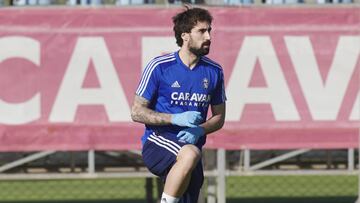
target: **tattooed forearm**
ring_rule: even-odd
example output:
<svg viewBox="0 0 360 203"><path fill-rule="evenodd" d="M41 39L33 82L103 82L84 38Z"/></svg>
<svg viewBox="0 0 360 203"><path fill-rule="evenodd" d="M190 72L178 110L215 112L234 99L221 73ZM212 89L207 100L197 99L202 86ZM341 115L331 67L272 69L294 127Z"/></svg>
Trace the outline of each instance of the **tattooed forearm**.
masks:
<svg viewBox="0 0 360 203"><path fill-rule="evenodd" d="M132 115L132 119L137 122L153 125L166 125L170 124L171 119L171 115L169 114L159 113L149 109L143 108L136 108Z"/></svg>
<svg viewBox="0 0 360 203"><path fill-rule="evenodd" d="M148 108L149 104L149 101L139 96L135 96L134 105L133 103L131 114L133 121L152 125L167 125L171 124L171 114L168 114L156 112Z"/></svg>

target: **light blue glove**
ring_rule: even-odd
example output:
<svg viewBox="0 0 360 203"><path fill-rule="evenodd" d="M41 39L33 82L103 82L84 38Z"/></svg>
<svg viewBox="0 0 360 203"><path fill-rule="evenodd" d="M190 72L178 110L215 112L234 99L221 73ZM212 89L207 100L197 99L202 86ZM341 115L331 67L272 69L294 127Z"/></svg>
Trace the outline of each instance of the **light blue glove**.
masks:
<svg viewBox="0 0 360 203"><path fill-rule="evenodd" d="M187 111L185 112L176 114L172 114L171 123L175 125L186 127L195 127L202 122L202 120L201 113L196 111Z"/></svg>
<svg viewBox="0 0 360 203"><path fill-rule="evenodd" d="M199 126L191 128L189 128L185 129L181 131L177 134L177 139L178 137L180 142L184 142L192 144L196 144L199 138L205 134L204 128Z"/></svg>

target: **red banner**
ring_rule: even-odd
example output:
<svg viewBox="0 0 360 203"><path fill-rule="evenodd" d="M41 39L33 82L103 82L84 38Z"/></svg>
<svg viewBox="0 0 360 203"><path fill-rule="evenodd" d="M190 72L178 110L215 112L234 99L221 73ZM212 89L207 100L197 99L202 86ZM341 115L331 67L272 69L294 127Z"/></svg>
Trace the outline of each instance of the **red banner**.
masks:
<svg viewBox="0 0 360 203"><path fill-rule="evenodd" d="M0 16L0 151L71 150L110 150L139 149L143 125L131 122L130 109L142 69L152 57L178 49L173 36L171 17L182 9L178 8L139 8L125 9L117 8L85 9L61 8L42 8L18 9L1 9ZM207 148L242 149L347 148L356 147L359 134L360 118L360 8L344 8L209 8L214 18L210 57L223 66L228 97L226 123L223 129L207 137Z"/></svg>

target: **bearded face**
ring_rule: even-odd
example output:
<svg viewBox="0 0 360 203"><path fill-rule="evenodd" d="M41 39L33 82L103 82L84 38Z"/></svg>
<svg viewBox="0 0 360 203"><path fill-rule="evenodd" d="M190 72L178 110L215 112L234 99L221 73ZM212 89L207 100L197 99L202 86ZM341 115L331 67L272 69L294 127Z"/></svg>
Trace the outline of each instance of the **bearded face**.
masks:
<svg viewBox="0 0 360 203"><path fill-rule="evenodd" d="M198 57L203 56L208 54L210 50L211 40L210 34L211 28L210 24L206 22L198 22L194 27L189 34L189 38L188 47L189 51Z"/></svg>
<svg viewBox="0 0 360 203"><path fill-rule="evenodd" d="M204 42L199 45L199 43L194 40L190 38L189 43L189 51L198 57L203 56L208 54L210 50L210 46L211 42L212 41L208 40Z"/></svg>

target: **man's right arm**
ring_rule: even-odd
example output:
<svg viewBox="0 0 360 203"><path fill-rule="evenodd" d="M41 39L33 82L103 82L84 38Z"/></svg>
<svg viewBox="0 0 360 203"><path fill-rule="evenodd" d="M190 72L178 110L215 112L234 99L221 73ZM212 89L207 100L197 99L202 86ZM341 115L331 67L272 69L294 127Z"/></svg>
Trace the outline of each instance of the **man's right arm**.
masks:
<svg viewBox="0 0 360 203"><path fill-rule="evenodd" d="M131 111L131 116L133 121L145 124L154 125L168 125L172 124L171 119L172 119L172 115L170 114L157 112L149 108L149 106L150 102L144 98L140 96L136 95L134 99L134 102Z"/></svg>

